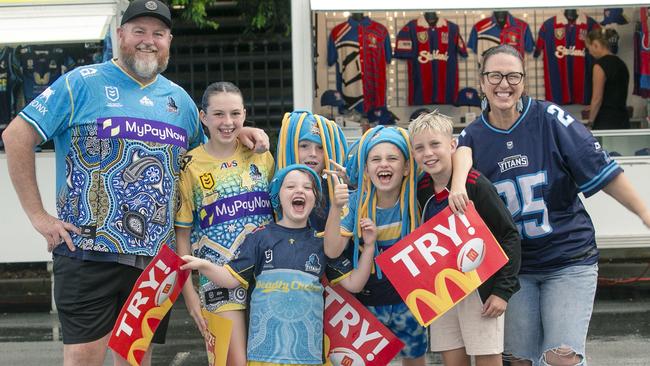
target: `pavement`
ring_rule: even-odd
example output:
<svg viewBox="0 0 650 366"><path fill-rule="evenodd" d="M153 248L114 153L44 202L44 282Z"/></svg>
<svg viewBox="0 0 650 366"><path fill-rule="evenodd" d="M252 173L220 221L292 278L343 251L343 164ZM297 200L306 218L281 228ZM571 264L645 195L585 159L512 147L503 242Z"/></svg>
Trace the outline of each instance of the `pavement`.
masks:
<svg viewBox="0 0 650 366"><path fill-rule="evenodd" d="M618 365L633 366L650 365L650 297L645 293L634 292L629 296L599 296L596 302L589 332L587 348L588 364L592 366L605 366ZM32 313L0 313L0 365L22 365L27 366L62 365L62 344L60 340L60 326L56 315L48 312L36 312ZM201 338L186 310L181 299L173 309L167 337L167 344L158 346L154 352L153 365L183 366L188 365L207 365L207 359ZM429 365L441 365L439 355L432 353L427 355ZM111 355L107 355L105 365L112 365ZM391 365L398 366L399 362L394 361Z"/></svg>

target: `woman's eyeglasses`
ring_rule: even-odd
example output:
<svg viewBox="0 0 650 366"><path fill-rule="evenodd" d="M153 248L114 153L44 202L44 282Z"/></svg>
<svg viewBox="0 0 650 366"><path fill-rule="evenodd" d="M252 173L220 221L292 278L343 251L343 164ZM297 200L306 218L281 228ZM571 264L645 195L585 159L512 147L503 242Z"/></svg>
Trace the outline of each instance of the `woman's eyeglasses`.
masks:
<svg viewBox="0 0 650 366"><path fill-rule="evenodd" d="M518 85L524 78L525 74L520 72L512 72L505 74L499 73L501 72L484 72L480 75L487 77L486 78L489 84L495 85L499 85L504 77L509 85Z"/></svg>

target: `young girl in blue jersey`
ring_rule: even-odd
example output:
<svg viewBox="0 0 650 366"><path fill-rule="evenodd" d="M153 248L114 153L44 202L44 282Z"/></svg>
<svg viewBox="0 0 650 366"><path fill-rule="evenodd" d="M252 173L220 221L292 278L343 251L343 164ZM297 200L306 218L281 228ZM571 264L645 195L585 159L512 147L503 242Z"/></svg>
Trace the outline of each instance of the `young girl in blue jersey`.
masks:
<svg viewBox="0 0 650 366"><path fill-rule="evenodd" d="M326 246L342 251L346 246L351 236L355 244L349 247L347 253L356 265L359 252L358 247L362 229L361 223L368 219L377 225L377 246L376 255L388 248L415 229L419 219L415 183L415 163L410 153L410 145L406 131L400 128L379 126L367 131L359 142L356 150L350 153L352 161L348 161L349 171L356 180L358 189L350 198L349 211L341 217L342 212L340 207L334 206L330 209L325 234ZM388 279L376 267L363 291L356 296L365 306L405 344L400 354L404 366L423 366L425 362L424 355L427 348L427 340L426 329L419 324Z"/></svg>
<svg viewBox="0 0 650 366"><path fill-rule="evenodd" d="M280 131L277 147L277 162L276 171L293 164L304 164L313 169L319 176L329 172L337 172L336 176L331 175L323 180L324 186L324 202L313 210L310 219L310 225L321 233L325 228L331 198L336 188L341 182L338 178L346 180L344 165L348 149L346 139L341 129L336 123L316 114L305 111L297 110L285 114ZM341 253L330 253L326 247L326 254L334 256Z"/></svg>
<svg viewBox="0 0 650 366"><path fill-rule="evenodd" d="M273 175L274 162L270 153L257 154L237 140L246 116L241 91L230 82L219 82L209 85L203 95L200 119L209 132L210 138L208 142L190 151L183 157L179 182L180 204L175 220L178 254L183 255L191 254L222 266L236 256L246 235L272 220L272 210L267 187ZM227 359L228 366L240 366L246 364L246 331L244 311L246 304L246 290L242 287L231 289L222 288L203 276L199 276L199 295L195 290L191 281L187 281L183 293L187 308L202 333L205 334L206 323L201 314L201 307L225 317L233 321L233 332Z"/></svg>
<svg viewBox="0 0 650 366"><path fill-rule="evenodd" d="M312 169L304 165L290 165L276 173L270 187L271 199L279 220L260 229L246 237L238 256L222 267L205 260L190 256L182 256L186 263L181 269L196 269L222 287L234 288L242 285L247 288L254 278L255 286L251 295L249 332L247 356L249 365L304 364L322 365L323 349L323 315L324 309L323 290L319 277L326 275L333 284L340 283L347 291L356 292L362 289L368 278L372 266L376 229L371 223L364 222L361 234L366 242L366 249L360 258L358 269L352 270L350 261L346 259L331 260L325 256L322 238L309 225L309 216L322 194L321 179ZM347 197L339 196L333 200L333 206L340 207L346 203Z"/></svg>
<svg viewBox="0 0 650 366"><path fill-rule="evenodd" d="M479 83L485 96L482 115L461 133L457 151L454 156L454 172L450 205L454 209L463 209L468 202L464 182L472 165L492 181L509 209L522 237L522 262L519 279L522 289L511 297L505 319L505 353L511 356L511 365L586 365L585 344L597 283L598 257L593 224L578 196L581 191L586 197L603 190L641 218L644 224L650 228L650 213L619 166L580 122L556 105L524 96L525 73L522 57L513 47L502 45L485 51Z"/></svg>

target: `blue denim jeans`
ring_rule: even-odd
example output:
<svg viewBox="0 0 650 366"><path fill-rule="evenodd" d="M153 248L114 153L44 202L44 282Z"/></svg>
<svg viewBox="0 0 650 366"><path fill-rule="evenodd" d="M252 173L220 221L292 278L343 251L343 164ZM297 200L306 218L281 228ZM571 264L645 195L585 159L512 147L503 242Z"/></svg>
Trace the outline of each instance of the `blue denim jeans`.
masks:
<svg viewBox="0 0 650 366"><path fill-rule="evenodd" d="M586 365L585 348L587 332L592 312L597 282L598 264L567 267L550 273L538 274L521 274L519 277L521 289L511 297L505 315L505 354L509 354L517 358L531 360L534 366L545 365L544 352L562 347L571 349L583 359L581 365Z"/></svg>

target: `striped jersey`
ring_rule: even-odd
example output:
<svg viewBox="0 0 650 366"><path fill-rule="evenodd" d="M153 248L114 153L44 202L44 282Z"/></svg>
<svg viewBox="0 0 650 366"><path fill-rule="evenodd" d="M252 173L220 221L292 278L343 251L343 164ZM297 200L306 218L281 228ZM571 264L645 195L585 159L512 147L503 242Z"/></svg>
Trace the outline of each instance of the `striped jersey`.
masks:
<svg viewBox="0 0 650 366"><path fill-rule="evenodd" d="M345 22L334 27L329 37L328 44L328 66L336 65L336 79L337 89L341 94L348 108L364 113L386 105L386 65L390 63L392 54L390 38L387 29L382 25L365 16L361 21L350 18Z"/></svg>
<svg viewBox="0 0 650 366"><path fill-rule="evenodd" d="M564 14L548 18L540 27L534 56L538 57L542 52L544 56L544 75L545 99L558 104L589 104L591 100L593 58L588 52L586 45L587 34L593 29L597 29L601 26L592 18L581 13L574 22L569 21Z"/></svg>
<svg viewBox="0 0 650 366"><path fill-rule="evenodd" d="M523 57L525 52L531 53L534 49L534 40L529 25L524 21L515 17L508 13L505 20L503 27L500 26L495 16L483 19L476 23L472 28L467 46L480 56L488 49L501 44L508 44L518 50Z"/></svg>
<svg viewBox="0 0 650 366"><path fill-rule="evenodd" d="M446 104L454 104L458 94L458 56L467 58L467 51L463 40L459 33L458 25L440 17L434 26L430 25L424 17L421 16L408 22L398 33L394 54L394 58L408 60L409 88L408 101L409 105Z"/></svg>

